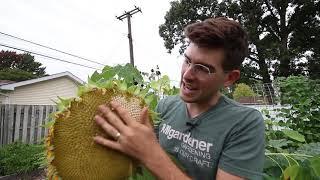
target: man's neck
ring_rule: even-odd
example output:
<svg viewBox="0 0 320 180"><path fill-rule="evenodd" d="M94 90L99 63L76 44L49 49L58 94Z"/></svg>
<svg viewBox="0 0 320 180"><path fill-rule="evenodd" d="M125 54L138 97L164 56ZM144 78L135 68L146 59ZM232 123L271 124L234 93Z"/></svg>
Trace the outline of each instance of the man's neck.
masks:
<svg viewBox="0 0 320 180"><path fill-rule="evenodd" d="M221 96L221 93L219 92L214 96L212 97L210 101L201 102L197 103L186 103L188 114L190 118L194 118L196 117L202 113L206 111L211 107L217 104Z"/></svg>

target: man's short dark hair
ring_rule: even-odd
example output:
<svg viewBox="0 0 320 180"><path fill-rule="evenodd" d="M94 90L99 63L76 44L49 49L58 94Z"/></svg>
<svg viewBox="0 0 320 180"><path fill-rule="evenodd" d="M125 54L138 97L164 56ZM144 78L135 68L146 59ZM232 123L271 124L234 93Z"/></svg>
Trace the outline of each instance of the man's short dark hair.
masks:
<svg viewBox="0 0 320 180"><path fill-rule="evenodd" d="M223 48L225 52L225 57L222 63L222 66L225 71L236 69L240 69L242 63L248 52L248 39L247 34L238 22L228 19L224 17L219 17L217 18L213 18L207 19L201 22L197 22L189 25L185 28L185 34L188 39L193 43L200 47L207 48Z"/></svg>

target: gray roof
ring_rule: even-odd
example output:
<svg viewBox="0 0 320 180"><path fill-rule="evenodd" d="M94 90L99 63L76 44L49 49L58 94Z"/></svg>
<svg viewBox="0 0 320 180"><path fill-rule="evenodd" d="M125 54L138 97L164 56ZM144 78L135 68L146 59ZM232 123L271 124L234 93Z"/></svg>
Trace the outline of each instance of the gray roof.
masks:
<svg viewBox="0 0 320 180"><path fill-rule="evenodd" d="M84 84L84 81L83 81L79 78L75 76L71 73L67 71L65 72L59 73L43 77L35 79L28 80L19 82L8 83L4 84L0 84L0 90L13 90L17 87L23 86L31 84L40 82L54 79L62 77L67 77L73 80L79 84Z"/></svg>

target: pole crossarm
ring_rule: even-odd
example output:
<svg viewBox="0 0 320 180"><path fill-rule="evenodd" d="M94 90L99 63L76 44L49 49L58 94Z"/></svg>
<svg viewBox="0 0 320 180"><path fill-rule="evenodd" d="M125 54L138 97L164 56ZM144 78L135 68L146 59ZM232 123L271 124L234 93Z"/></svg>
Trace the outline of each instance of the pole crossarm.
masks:
<svg viewBox="0 0 320 180"><path fill-rule="evenodd" d="M124 14L123 14L120 16L116 16L116 18L122 21L125 17L126 19L128 15L131 16L136 13L141 12L142 14L141 8L138 7L134 7L136 8L128 12L125 11Z"/></svg>

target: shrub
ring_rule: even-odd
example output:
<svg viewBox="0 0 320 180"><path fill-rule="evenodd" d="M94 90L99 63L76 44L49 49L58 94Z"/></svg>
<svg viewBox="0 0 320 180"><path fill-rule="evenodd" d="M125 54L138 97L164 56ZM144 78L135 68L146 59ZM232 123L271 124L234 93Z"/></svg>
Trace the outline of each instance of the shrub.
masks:
<svg viewBox="0 0 320 180"><path fill-rule="evenodd" d="M320 124L319 126L320 118L320 80L312 80L302 76L292 76L285 79L279 79L280 84L281 88L281 95L282 103L289 105L285 108L282 108L278 116L280 116L287 120L285 122L281 121L279 122L281 126L285 126L297 131L305 136L307 143L320 142Z"/></svg>
<svg viewBox="0 0 320 180"><path fill-rule="evenodd" d="M319 179L320 175L320 135L319 130L320 110L320 84L319 80L312 80L302 76L293 76L286 78L279 78L278 81L280 85L281 97L281 102L284 106L278 110L274 118L269 112L265 110L263 112L267 118L265 121L266 123L266 158L264 170L265 175L265 179L275 179L271 177L282 177L279 179ZM274 129L273 127L278 127Z"/></svg>
<svg viewBox="0 0 320 180"><path fill-rule="evenodd" d="M32 171L37 169L41 167L44 161L45 157L44 150L44 146L42 145L36 145L24 144L17 142L16 143L10 144L0 148L0 176L12 174L17 173L24 173Z"/></svg>
<svg viewBox="0 0 320 180"><path fill-rule="evenodd" d="M239 83L238 85L237 83L235 90L233 94L233 97L235 100L239 100L240 97L251 97L255 96L255 94L251 88L247 85L243 83Z"/></svg>

